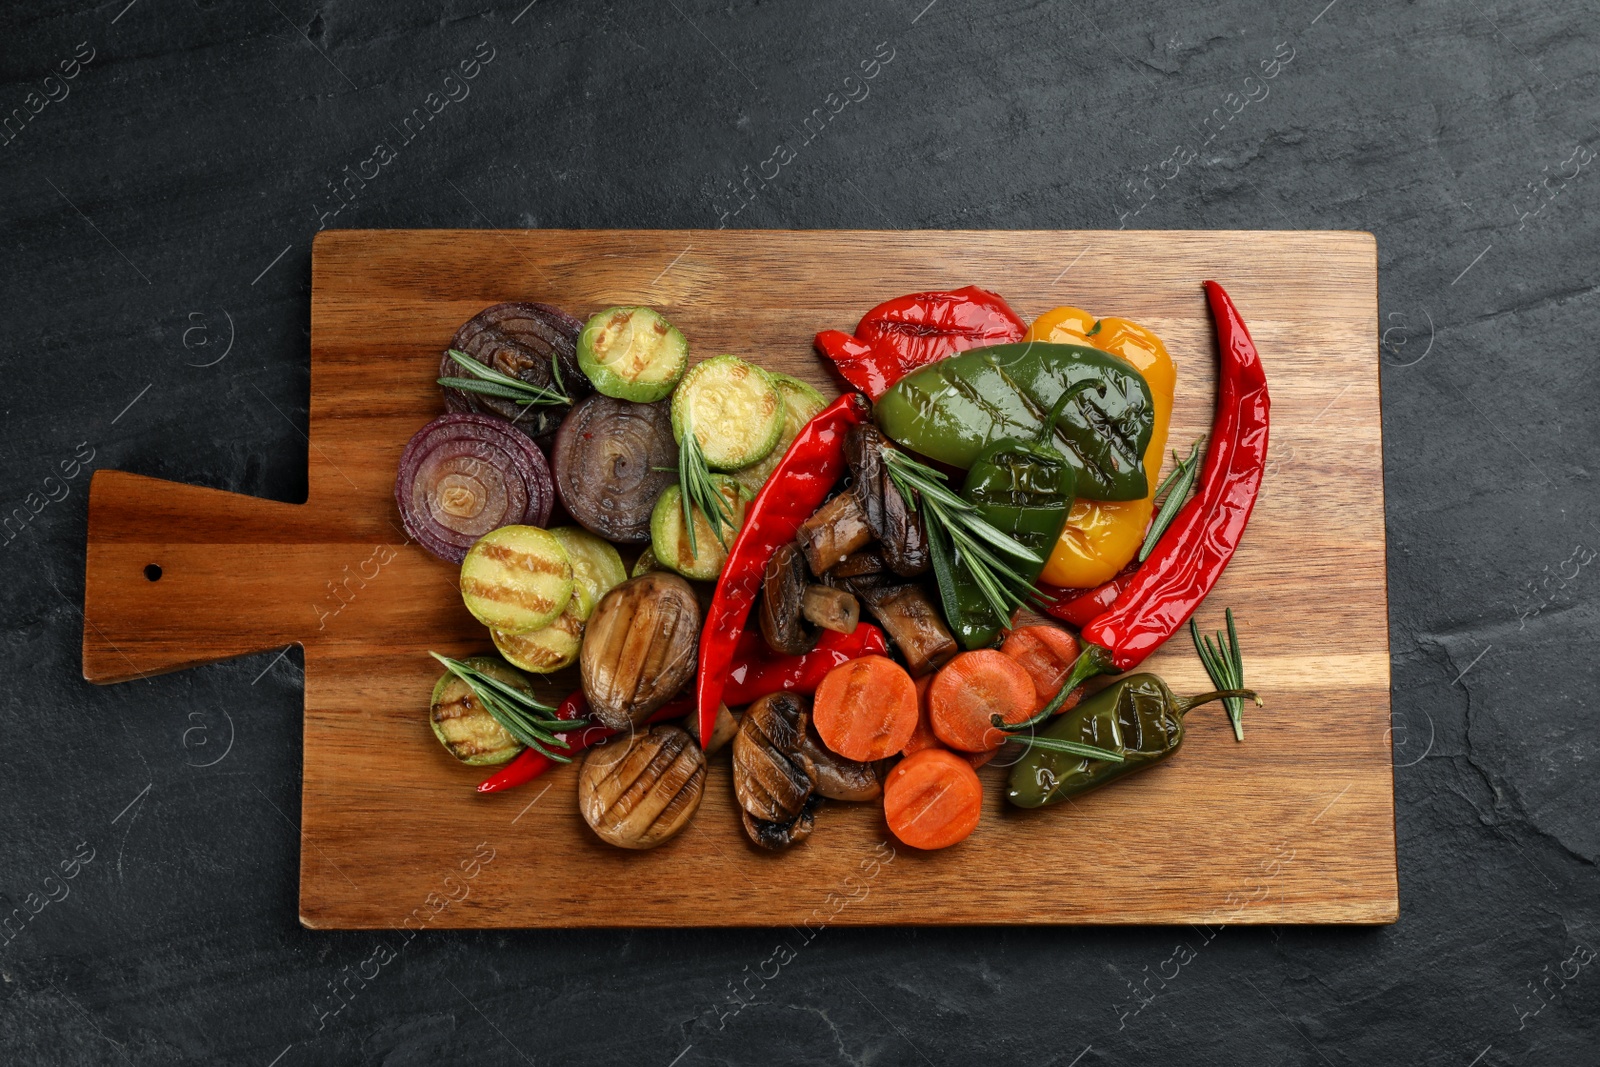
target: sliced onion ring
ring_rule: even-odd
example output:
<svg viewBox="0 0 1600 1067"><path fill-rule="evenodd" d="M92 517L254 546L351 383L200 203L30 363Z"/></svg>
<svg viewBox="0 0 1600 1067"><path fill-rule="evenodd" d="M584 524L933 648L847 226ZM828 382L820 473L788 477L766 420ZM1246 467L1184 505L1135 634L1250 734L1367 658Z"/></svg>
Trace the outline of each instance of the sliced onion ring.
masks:
<svg viewBox="0 0 1600 1067"><path fill-rule="evenodd" d="M530 439L501 420L487 415L452 413L434 419L414 435L401 454L395 490L396 503L406 532L426 549L444 561L459 564L473 543L493 529L512 524L547 525L555 493L547 461Z"/></svg>
<svg viewBox="0 0 1600 1067"><path fill-rule="evenodd" d="M650 516L661 491L677 481L678 450L672 434L669 402L637 403L595 393L576 404L560 426L550 454L560 499L573 518L592 533L616 543L642 543L650 541Z"/></svg>

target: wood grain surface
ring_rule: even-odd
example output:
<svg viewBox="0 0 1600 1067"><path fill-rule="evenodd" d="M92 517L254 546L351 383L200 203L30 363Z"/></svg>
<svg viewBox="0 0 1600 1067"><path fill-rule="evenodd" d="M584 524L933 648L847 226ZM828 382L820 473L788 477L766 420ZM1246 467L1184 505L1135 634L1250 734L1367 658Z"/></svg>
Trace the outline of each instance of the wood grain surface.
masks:
<svg viewBox="0 0 1600 1067"><path fill-rule="evenodd" d="M96 472L91 491L85 603L84 676L107 683L300 643L306 661L300 918L313 928L1049 923L1389 923L1398 915L1391 753L1375 244L1366 233L1243 232L323 231L313 252L309 500L297 506L113 472ZM1215 704L1190 717L1187 744L1170 762L1067 805L1021 813L1002 803L1003 767L985 768L985 820L961 847L926 855L894 844L877 805L828 805L808 843L780 856L755 851L740 829L725 756L715 757L704 801L689 831L652 853L627 853L599 843L577 815L570 767L510 793L482 798L472 789L484 772L456 764L433 739L424 716L437 668L426 650L463 654L492 648L459 601L453 568L405 540L391 496L396 462L408 438L443 408L434 380L440 352L460 322L498 300L543 300L584 316L612 303L657 306L689 337L694 359L730 351L838 392L810 343L819 328L847 329L879 300L921 289L975 284L1000 292L1025 319L1064 303L1137 320L1163 336L1180 368L1172 444L1181 448L1211 425L1216 349L1199 282L1210 277L1226 286L1249 324L1267 367L1273 402L1270 465L1245 541L1198 617L1203 627L1221 626L1223 605L1236 609L1248 680L1265 694L1266 708L1247 707L1245 743L1236 743ZM1181 693L1210 687L1185 635L1147 661Z"/></svg>

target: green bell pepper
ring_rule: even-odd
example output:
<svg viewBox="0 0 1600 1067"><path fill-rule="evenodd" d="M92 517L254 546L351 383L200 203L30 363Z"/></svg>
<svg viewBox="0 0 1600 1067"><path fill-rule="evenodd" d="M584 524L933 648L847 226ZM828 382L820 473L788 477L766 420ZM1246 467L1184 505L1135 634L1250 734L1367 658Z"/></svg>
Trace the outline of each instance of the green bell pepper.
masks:
<svg viewBox="0 0 1600 1067"><path fill-rule="evenodd" d="M876 402L875 418L886 435L909 450L962 469L970 468L985 449L1006 438L1031 439L1046 425L1051 409L1067 388L1087 381L1095 387L1074 398L1054 421L1054 441L1077 471L1077 493L1095 500L1133 500L1146 496L1148 485L1142 460L1153 430L1154 406L1148 384L1132 366L1105 352L1083 346L1028 342L972 349L923 368L899 380Z"/></svg>
<svg viewBox="0 0 1600 1067"><path fill-rule="evenodd" d="M1012 769L1006 797L1015 806L1031 808L1056 804L1166 759L1178 750L1184 738L1183 715L1196 706L1231 696L1256 697L1253 691L1238 689L1207 692L1191 698L1177 698L1160 678L1148 672L1124 676L1062 715L1039 737L1076 742L1120 753L1125 758L1119 763L1047 750L1041 747L1032 748ZM1027 724L1007 728L1014 731Z"/></svg>
<svg viewBox="0 0 1600 1067"><path fill-rule="evenodd" d="M1074 502L1077 470L1060 451L1051 445L1048 425L1043 425L1033 441L1005 438L984 449L971 464L961 494L993 527L1036 553L1041 562L1049 557ZM968 574L941 541L933 557L946 617L955 636L966 650L993 645L1010 618L1000 618ZM1011 563L1031 583L1036 582L1044 564ZM1085 380L1063 393L1054 406L1060 410L1077 394L1093 386Z"/></svg>

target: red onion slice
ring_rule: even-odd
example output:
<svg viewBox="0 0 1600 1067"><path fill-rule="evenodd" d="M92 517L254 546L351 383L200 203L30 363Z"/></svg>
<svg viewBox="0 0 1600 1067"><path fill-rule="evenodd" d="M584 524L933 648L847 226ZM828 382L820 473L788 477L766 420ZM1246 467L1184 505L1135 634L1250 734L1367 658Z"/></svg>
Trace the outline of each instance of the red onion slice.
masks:
<svg viewBox="0 0 1600 1067"><path fill-rule="evenodd" d="M621 543L649 542L651 512L663 489L677 481L678 450L672 434L669 400L646 404L618 399L596 393L577 403L559 427L550 456L561 501L577 523L604 539Z"/></svg>
<svg viewBox="0 0 1600 1067"><path fill-rule="evenodd" d="M474 414L446 414L430 422L413 436L401 455L394 496L406 532L431 553L448 562L459 564L472 544L484 534L503 525L547 525L555 491L546 458L528 438L493 416Z"/></svg>
<svg viewBox="0 0 1600 1067"><path fill-rule="evenodd" d="M583 322L555 307L535 302L498 303L481 311L458 329L450 346L491 368L543 388L557 388L551 362L559 369L560 385L574 400L593 391L591 385L579 366L575 348ZM509 421L532 437L544 437L554 432L567 410L565 406L525 406L506 399L444 387L445 404L448 411L493 414ZM447 353L441 354L440 377L470 377Z"/></svg>

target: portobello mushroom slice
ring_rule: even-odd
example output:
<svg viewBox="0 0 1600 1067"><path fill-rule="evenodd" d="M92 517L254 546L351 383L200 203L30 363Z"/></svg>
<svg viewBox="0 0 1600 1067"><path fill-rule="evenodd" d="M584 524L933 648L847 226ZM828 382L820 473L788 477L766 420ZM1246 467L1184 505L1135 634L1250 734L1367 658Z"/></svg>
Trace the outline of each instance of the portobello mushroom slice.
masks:
<svg viewBox="0 0 1600 1067"><path fill-rule="evenodd" d="M823 744L813 727L809 727L802 741L801 755L806 760L816 792L823 797L834 800L860 802L875 800L882 794L883 784L878 763L853 761L834 753Z"/></svg>
<svg viewBox="0 0 1600 1067"><path fill-rule="evenodd" d="M685 730L672 725L658 725L619 744L614 742L591 749L583 761L578 782L579 812L599 837L614 846L631 849L650 849L673 837L687 825L701 803L706 775L705 755Z"/></svg>
<svg viewBox="0 0 1600 1067"><path fill-rule="evenodd" d="M818 794L812 794L803 807L800 813L791 820L781 823L758 819L746 811L742 812L743 825L752 842L762 848L772 851L780 851L798 843L808 837L814 828L814 813L823 800Z"/></svg>
<svg viewBox="0 0 1600 1067"><path fill-rule="evenodd" d="M851 428L845 439L845 457L852 474L853 488L866 521L874 536L881 544L881 551L888 568L901 577L912 577L927 571L931 565L931 556L925 527L919 514L909 508L890 477L882 456L882 449L887 446L881 432L874 424L864 423Z"/></svg>
<svg viewBox="0 0 1600 1067"><path fill-rule="evenodd" d="M736 798L746 814L764 822L788 823L800 815L814 788L805 757L801 753L809 718L809 701L805 697L783 691L762 698L745 710L733 743L733 776Z"/></svg>
<svg viewBox="0 0 1600 1067"><path fill-rule="evenodd" d="M812 573L821 576L872 541L874 536L854 491L847 491L834 496L798 528L797 537Z"/></svg>
<svg viewBox="0 0 1600 1067"><path fill-rule="evenodd" d="M857 581L853 586L867 608L902 654L913 677L921 677L939 668L956 654L959 648L936 606L923 588L916 584L867 584Z"/></svg>
<svg viewBox="0 0 1600 1067"><path fill-rule="evenodd" d="M701 611L694 589L682 578L670 572L649 572L616 586L602 598L587 623L579 660L583 689L595 718L605 727L621 731L640 724L682 689L694 670Z"/></svg>
<svg viewBox="0 0 1600 1067"><path fill-rule="evenodd" d="M882 573L888 568L879 547L869 546L850 555L842 562L833 567L829 573L832 578L854 578Z"/></svg>
<svg viewBox="0 0 1600 1067"><path fill-rule="evenodd" d="M812 649L818 635L814 627L808 625L803 610L807 587L806 563L797 545L792 542L779 548L772 558L764 574L758 614L759 627L768 646L775 652L786 655L800 655Z"/></svg>

